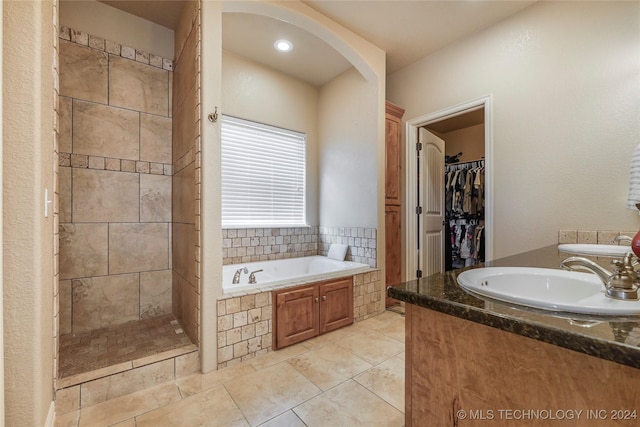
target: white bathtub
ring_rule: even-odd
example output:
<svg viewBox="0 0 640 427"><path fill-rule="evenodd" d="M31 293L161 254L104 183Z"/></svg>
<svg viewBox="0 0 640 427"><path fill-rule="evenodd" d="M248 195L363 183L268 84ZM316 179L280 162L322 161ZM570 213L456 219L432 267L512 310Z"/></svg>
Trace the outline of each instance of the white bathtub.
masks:
<svg viewBox="0 0 640 427"><path fill-rule="evenodd" d="M347 261L337 261L321 256L311 256L305 257L229 265L223 266L223 292L228 293L285 285L292 285L351 275L368 271L370 267L366 264ZM241 273L239 284L233 284L233 277L236 271L245 267L248 269L249 274ZM264 270L255 274L256 284L248 284L250 272Z"/></svg>

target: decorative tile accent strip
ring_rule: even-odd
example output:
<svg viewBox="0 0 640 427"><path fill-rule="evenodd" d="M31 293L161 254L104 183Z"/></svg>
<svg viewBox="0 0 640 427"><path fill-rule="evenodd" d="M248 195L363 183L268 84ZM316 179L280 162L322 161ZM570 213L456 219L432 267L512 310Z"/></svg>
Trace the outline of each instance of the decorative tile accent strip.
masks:
<svg viewBox="0 0 640 427"><path fill-rule="evenodd" d="M129 59L169 71L173 71L173 61L156 55L127 46L121 45L117 43L110 41L76 30L62 26L59 30L59 38L100 51L102 51L125 58Z"/></svg>
<svg viewBox="0 0 640 427"><path fill-rule="evenodd" d="M318 255L318 227L312 226L310 227L284 228L260 228L238 229L222 229L223 245L223 265L281 259Z"/></svg>
<svg viewBox="0 0 640 427"><path fill-rule="evenodd" d="M272 349L272 293L268 291L240 296L228 297L223 297L217 301L218 369L246 360L261 354L266 353Z"/></svg>
<svg viewBox="0 0 640 427"><path fill-rule="evenodd" d="M326 256L332 243L348 244L349 246L346 257L346 260L367 264L373 268L377 268L377 230L374 228L352 227L319 227L319 241L318 254Z"/></svg>
<svg viewBox="0 0 640 427"><path fill-rule="evenodd" d="M172 175L172 164L167 164L123 159L109 158L61 152L59 155L59 166L63 167L82 168L129 172L135 172L143 174L166 175Z"/></svg>
<svg viewBox="0 0 640 427"><path fill-rule="evenodd" d="M558 244L573 244L577 243L584 244L614 244L613 241L617 236L626 236L633 237L638 231L590 231L568 230L560 230L558 233ZM629 245L629 242L620 242L621 245Z"/></svg>

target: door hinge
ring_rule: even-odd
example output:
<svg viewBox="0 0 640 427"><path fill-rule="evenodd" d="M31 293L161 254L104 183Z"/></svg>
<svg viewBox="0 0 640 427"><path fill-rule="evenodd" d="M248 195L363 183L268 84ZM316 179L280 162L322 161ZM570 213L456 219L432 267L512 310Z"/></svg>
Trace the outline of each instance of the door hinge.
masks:
<svg viewBox="0 0 640 427"><path fill-rule="evenodd" d="M417 208L416 206L416 214L418 215L422 214L422 207L418 206Z"/></svg>
<svg viewBox="0 0 640 427"><path fill-rule="evenodd" d="M418 278L422 278L422 270L417 270L416 273L416 277Z"/></svg>
<svg viewBox="0 0 640 427"><path fill-rule="evenodd" d="M416 143L416 149L417 151L421 151L422 149L422 144L423 143L420 142Z"/></svg>

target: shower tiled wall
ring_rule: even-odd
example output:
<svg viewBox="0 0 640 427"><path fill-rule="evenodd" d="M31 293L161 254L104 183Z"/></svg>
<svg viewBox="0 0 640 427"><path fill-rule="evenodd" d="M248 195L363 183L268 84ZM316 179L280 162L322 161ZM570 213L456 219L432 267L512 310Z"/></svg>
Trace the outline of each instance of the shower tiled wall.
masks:
<svg viewBox="0 0 640 427"><path fill-rule="evenodd" d="M79 332L171 312L171 176L172 172L171 143L172 136L171 99L172 61L65 27L61 27L59 34L60 95L59 100L59 143L60 333Z"/></svg>
<svg viewBox="0 0 640 427"><path fill-rule="evenodd" d="M173 116L173 138L172 142L173 160L173 215L172 224L173 282L172 299L173 314L180 320L185 332L195 344L199 343L200 307L200 242L198 237L200 229L199 215L200 189L200 86L200 15L199 2L186 2L180 24L175 32L175 46Z"/></svg>

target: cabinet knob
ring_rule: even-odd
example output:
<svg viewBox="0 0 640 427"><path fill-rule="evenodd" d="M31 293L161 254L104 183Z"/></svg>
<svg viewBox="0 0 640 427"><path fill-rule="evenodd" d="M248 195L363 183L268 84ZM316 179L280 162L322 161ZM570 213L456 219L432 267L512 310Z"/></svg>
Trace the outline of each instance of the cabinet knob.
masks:
<svg viewBox="0 0 640 427"><path fill-rule="evenodd" d="M327 300L326 294L325 296L322 296L322 300L325 301Z"/></svg>
<svg viewBox="0 0 640 427"><path fill-rule="evenodd" d="M318 301L319 303L319 299L317 296L315 299L316 304Z"/></svg>

